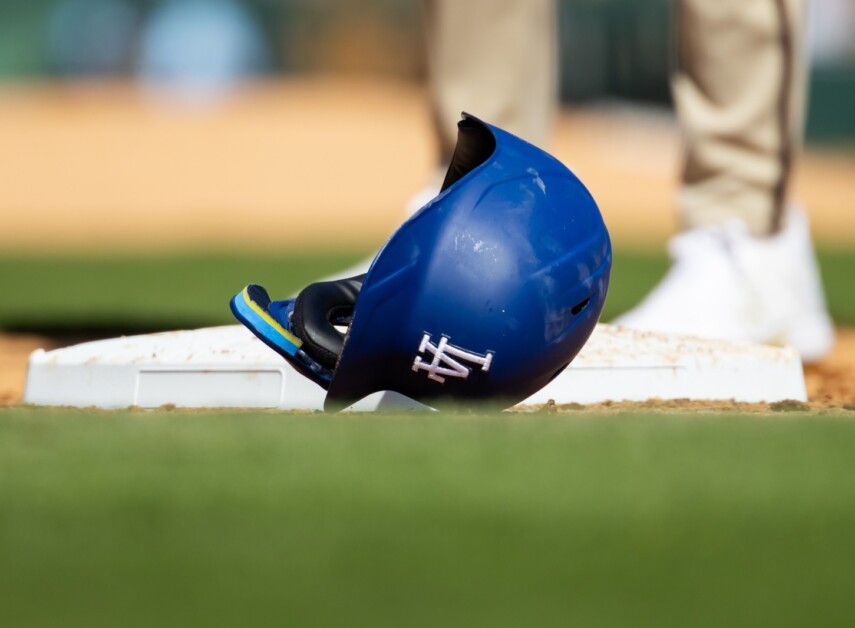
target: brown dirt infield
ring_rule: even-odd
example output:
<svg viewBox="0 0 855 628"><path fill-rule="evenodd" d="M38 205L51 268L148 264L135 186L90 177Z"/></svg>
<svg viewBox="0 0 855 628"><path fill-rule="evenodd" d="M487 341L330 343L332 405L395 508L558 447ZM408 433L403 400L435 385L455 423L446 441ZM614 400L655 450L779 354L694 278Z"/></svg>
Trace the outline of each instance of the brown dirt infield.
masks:
<svg viewBox="0 0 855 628"><path fill-rule="evenodd" d="M0 194L0 248L33 250L78 249L153 250L159 248L309 245L318 241L347 244L381 243L402 219L402 206L432 175L434 148L425 91L419 85L360 80L302 78L250 86L221 103L203 107L166 106L129 85L108 83L0 87L0 161L4 173ZM560 111L551 150L577 173L598 200L616 244L632 242L658 246L677 228L673 202L680 151L679 135L673 116L664 112L613 105ZM797 163L795 192L808 208L816 237L823 242L851 246L855 239L855 152L809 149Z"/></svg>
<svg viewBox="0 0 855 628"><path fill-rule="evenodd" d="M162 250L221 247L242 248L242 242L269 248L324 242L351 246L381 243L401 220L403 204L432 175L434 150L424 89L417 85L366 80L302 78L250 86L225 101L205 107L168 107L127 84L9 85L0 88L0 160L5 174L0 193L0 249L25 251ZM563 110L558 117L552 151L579 174L598 199L617 247L627 243L660 246L676 228L673 200L679 154L679 134L672 115L616 106ZM795 193L808 206L817 240L841 247L855 243L855 152L810 149L800 158L795 179ZM812 407L829 408L855 405L855 329L842 329L833 355L805 371ZM34 348L54 348L53 339L0 333L0 404L19 403L23 389L27 357Z"/></svg>

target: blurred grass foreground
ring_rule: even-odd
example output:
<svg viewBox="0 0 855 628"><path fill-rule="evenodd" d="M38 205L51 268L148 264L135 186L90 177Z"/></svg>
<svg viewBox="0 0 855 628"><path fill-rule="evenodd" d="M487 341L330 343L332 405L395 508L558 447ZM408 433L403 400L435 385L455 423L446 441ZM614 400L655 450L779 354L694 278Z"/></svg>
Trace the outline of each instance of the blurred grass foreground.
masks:
<svg viewBox="0 0 855 628"><path fill-rule="evenodd" d="M392 417L284 416L278 413L102 413L0 408L0 619L5 626L495 626L563 625L610 626L848 626L853 615L855 492L855 423L840 418L797 415L770 417L604 415Z"/></svg>

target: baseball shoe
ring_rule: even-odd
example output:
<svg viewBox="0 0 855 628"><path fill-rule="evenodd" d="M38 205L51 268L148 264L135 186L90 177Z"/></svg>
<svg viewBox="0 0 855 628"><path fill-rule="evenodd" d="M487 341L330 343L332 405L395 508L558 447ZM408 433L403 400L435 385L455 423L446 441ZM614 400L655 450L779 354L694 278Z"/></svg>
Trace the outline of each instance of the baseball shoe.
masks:
<svg viewBox="0 0 855 628"><path fill-rule="evenodd" d="M743 222L736 220L720 225L688 231L673 237L668 246L673 263L667 274L640 304L613 321L617 325L642 330L793 346L807 363L817 361L827 355L834 342L833 325L827 311L819 271L810 237L806 215L798 208L788 210L786 226L775 235L765 238L752 237Z"/></svg>

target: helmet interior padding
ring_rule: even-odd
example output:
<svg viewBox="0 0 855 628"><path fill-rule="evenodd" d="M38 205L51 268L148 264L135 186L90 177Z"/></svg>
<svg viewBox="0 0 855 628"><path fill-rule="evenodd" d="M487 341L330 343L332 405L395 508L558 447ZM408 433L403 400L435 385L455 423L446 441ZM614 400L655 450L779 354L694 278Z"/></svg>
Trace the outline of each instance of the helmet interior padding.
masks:
<svg viewBox="0 0 855 628"><path fill-rule="evenodd" d="M345 336L335 326L349 324L360 289L366 274L349 278L310 284L297 296L291 321L294 332L303 342L302 349L310 356L327 368L334 369L342 350Z"/></svg>
<svg viewBox="0 0 855 628"><path fill-rule="evenodd" d="M458 142L441 188L441 193L483 163L492 155L496 147L496 140L490 130L480 121L466 117L458 123Z"/></svg>

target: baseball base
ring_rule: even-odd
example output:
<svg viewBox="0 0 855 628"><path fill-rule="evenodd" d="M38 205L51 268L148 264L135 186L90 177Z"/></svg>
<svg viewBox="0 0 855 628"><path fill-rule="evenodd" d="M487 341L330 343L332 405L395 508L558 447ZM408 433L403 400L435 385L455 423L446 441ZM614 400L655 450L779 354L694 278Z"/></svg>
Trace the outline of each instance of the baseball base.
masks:
<svg viewBox="0 0 855 628"><path fill-rule="evenodd" d="M169 404L179 407L204 408L232 407L295 410L322 410L325 391L298 373L240 325L99 340L51 351L37 350L30 356L24 402L37 405L119 408L132 406L155 408ZM609 401L642 401L650 399L731 400L742 402L806 401L806 391L800 358L793 349L753 344L639 332L601 323L574 362L547 386L521 404L588 404ZM382 392L367 397L349 408L358 411L428 407L393 392Z"/></svg>

